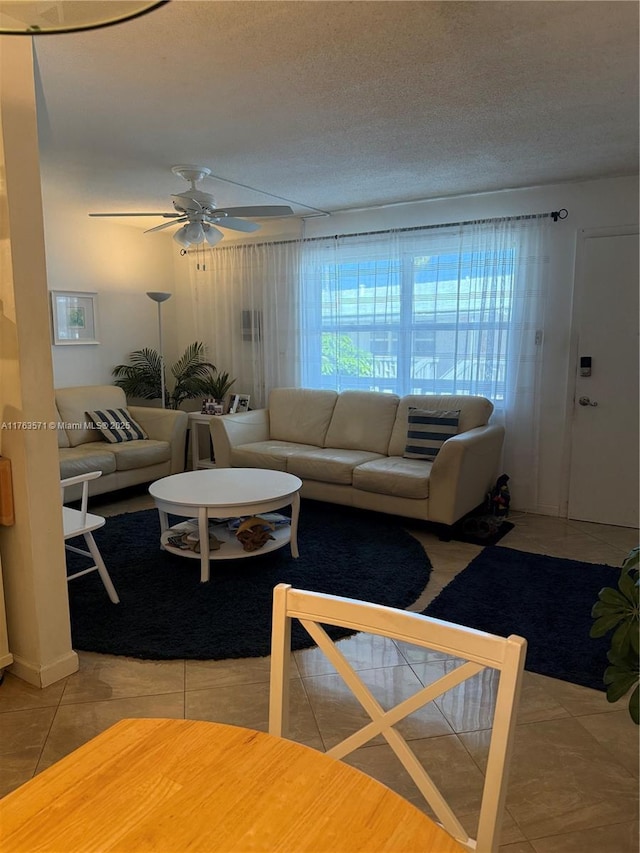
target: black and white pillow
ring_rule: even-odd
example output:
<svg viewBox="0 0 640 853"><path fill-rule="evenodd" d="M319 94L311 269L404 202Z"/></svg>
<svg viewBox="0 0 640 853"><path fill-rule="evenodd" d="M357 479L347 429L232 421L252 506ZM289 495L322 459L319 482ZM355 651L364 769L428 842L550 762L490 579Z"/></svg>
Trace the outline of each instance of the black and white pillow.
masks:
<svg viewBox="0 0 640 853"><path fill-rule="evenodd" d="M427 410L410 407L408 413L408 421L407 442L403 456L407 458L428 460L433 461L447 439L458 433L458 427L460 410Z"/></svg>
<svg viewBox="0 0 640 853"><path fill-rule="evenodd" d="M144 430L132 417L126 408L87 411L86 415L92 423L94 428L98 429L105 440L111 443L119 443L133 440L148 439L148 436Z"/></svg>

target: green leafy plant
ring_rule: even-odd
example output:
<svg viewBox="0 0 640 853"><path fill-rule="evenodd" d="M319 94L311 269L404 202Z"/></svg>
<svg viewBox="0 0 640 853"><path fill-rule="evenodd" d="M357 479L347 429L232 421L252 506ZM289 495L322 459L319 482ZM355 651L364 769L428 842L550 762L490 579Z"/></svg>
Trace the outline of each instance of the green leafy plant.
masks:
<svg viewBox="0 0 640 853"><path fill-rule="evenodd" d="M635 547L626 557L621 568L617 588L605 587L599 593L598 600L593 606L591 614L595 621L590 632L590 637L601 637L612 631L611 643L607 656L610 664L604 672L603 680L607 688L607 700L614 703L625 695L633 688L629 701L629 712L636 725L640 722L639 705L640 690L639 649L639 595L640 581L639 577L640 547Z"/></svg>
<svg viewBox="0 0 640 853"><path fill-rule="evenodd" d="M211 378L205 381L206 387L205 396L213 397L216 401L223 401L236 379L230 379L228 371L221 373L217 372Z"/></svg>
<svg viewBox="0 0 640 853"><path fill-rule="evenodd" d="M165 395L165 405L169 408L178 409L184 400L201 397L213 396L211 389L213 383L221 377L226 376L225 382L229 383L228 374L218 374L217 367L206 360L205 345L200 342L194 342L188 346L181 357L172 366L170 370L173 381L166 382ZM128 397L138 397L144 399L156 399L161 397L161 358L156 350L147 348L130 353L130 363L113 367L112 374L115 378L114 384L122 388Z"/></svg>

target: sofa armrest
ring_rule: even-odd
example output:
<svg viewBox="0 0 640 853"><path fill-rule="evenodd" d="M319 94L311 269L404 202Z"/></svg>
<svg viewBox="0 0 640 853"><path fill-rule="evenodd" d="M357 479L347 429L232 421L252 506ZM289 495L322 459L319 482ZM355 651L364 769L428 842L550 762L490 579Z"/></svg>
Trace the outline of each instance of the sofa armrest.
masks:
<svg viewBox="0 0 640 853"><path fill-rule="evenodd" d="M231 468L231 451L233 447L249 443L269 440L270 425L268 409L259 409L248 412L211 418L210 429L216 464L217 468Z"/></svg>
<svg viewBox="0 0 640 853"><path fill-rule="evenodd" d="M188 421L188 416L186 412L176 410L137 406L127 406L132 416L143 428L151 439L170 442L171 450L171 474L184 472L185 454L185 446Z"/></svg>
<svg viewBox="0 0 640 853"><path fill-rule="evenodd" d="M498 425L487 425L469 430L450 438L444 443L432 465L429 492L429 520L450 525L483 502L497 475L505 432L503 427Z"/></svg>

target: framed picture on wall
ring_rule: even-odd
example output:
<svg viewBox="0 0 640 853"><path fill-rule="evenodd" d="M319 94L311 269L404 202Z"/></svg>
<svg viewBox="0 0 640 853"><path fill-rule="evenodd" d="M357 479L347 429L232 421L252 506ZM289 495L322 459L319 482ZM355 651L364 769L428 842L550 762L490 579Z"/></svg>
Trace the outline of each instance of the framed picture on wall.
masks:
<svg viewBox="0 0 640 853"><path fill-rule="evenodd" d="M97 293L93 292L57 291L51 291L53 340L54 345L98 344L97 321Z"/></svg>

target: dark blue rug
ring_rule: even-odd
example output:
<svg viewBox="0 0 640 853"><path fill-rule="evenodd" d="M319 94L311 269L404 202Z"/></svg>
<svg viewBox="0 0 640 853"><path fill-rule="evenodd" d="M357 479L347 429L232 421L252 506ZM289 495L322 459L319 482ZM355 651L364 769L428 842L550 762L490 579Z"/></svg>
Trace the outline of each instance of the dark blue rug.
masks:
<svg viewBox="0 0 640 853"><path fill-rule="evenodd" d="M120 598L120 604L112 605L96 572L69 582L72 642L75 649L148 659L220 659L267 656L270 652L272 589L282 581L302 589L356 598L403 609L414 603L427 584L432 569L423 548L393 517L312 501L302 501L298 533L299 559L292 558L289 547L244 559L212 562L210 583L199 583L200 560L182 558L159 550L160 527L156 509L107 518L106 526L94 534ZM314 643L298 623L293 622L292 648L311 647ZM82 568L82 558L68 553L68 566ZM349 635L352 631L332 627L328 632L335 638Z"/></svg>
<svg viewBox="0 0 640 853"><path fill-rule="evenodd" d="M610 644L610 637L595 639L588 636L593 622L590 614L599 592L605 586L616 586L620 570L610 566L557 558L500 547L491 547L485 549L450 583L423 612L427 615L502 636L517 634L527 639L528 645L525 668L530 671L603 691L603 673L608 664L606 654Z"/></svg>

